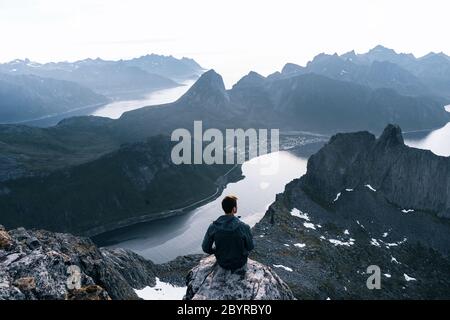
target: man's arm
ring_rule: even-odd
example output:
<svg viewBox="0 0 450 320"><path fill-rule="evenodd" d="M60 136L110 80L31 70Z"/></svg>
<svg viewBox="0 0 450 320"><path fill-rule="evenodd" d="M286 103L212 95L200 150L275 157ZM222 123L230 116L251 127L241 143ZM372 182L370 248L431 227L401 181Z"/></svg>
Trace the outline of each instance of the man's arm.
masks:
<svg viewBox="0 0 450 320"><path fill-rule="evenodd" d="M202 244L202 248L205 253L209 254L213 254L215 250L213 248L214 239L213 236L213 225L210 225L204 237Z"/></svg>
<svg viewBox="0 0 450 320"><path fill-rule="evenodd" d="M245 246L248 251L250 251L254 249L253 237L251 231L250 227L247 225L245 225L244 230L244 236Z"/></svg>

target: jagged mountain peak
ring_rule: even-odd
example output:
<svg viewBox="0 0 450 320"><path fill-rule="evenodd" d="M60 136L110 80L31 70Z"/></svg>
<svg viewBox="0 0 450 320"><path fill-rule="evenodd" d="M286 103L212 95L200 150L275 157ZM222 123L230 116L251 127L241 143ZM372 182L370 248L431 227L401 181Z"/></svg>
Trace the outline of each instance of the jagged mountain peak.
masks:
<svg viewBox="0 0 450 320"><path fill-rule="evenodd" d="M263 84L266 79L265 77L254 71L250 71L248 74L243 77L234 85L233 84L233 89L245 87L257 86Z"/></svg>
<svg viewBox="0 0 450 320"><path fill-rule="evenodd" d="M391 53L396 53L395 50L388 48L382 45L378 45L368 51L368 53L380 52Z"/></svg>
<svg viewBox="0 0 450 320"><path fill-rule="evenodd" d="M298 72L303 70L304 68L301 66L297 64L291 63L286 63L282 69L281 73L287 75L285 74L290 74Z"/></svg>
<svg viewBox="0 0 450 320"><path fill-rule="evenodd" d="M402 131L399 125L389 124L384 130L379 139L378 140L378 145L383 145L392 147L393 146L404 145L404 140L402 135Z"/></svg>
<svg viewBox="0 0 450 320"><path fill-rule="evenodd" d="M200 77L192 87L192 88L197 87L197 88L202 87L224 91L225 91L225 87L222 76L215 71L214 69L211 69L206 72L200 76Z"/></svg>
<svg viewBox="0 0 450 320"><path fill-rule="evenodd" d="M201 75L200 77L192 86L178 101L186 103L200 103L204 104L213 98L216 105L229 100L229 97L224 84L222 76L220 74L216 73L214 69L211 69Z"/></svg>

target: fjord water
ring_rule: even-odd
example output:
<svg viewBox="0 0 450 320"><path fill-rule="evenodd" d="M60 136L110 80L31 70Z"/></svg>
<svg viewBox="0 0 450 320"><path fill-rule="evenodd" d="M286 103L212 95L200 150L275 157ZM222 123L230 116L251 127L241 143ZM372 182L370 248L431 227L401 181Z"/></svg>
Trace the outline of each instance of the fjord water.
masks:
<svg viewBox="0 0 450 320"><path fill-rule="evenodd" d="M201 253L201 242L209 224L222 214L221 203L222 196L205 205L191 211L181 216L139 224L117 230L95 237L94 241L99 245L130 249L156 263L163 263L182 255L197 253ZM299 157L285 151L281 151L258 157L244 163L242 169L245 178L235 183L228 184L222 194L226 195L231 194L238 196L238 213L243 221L253 227L263 216L268 207L275 199L276 194L282 192L286 184L292 180L301 176L306 172L307 159Z"/></svg>
<svg viewBox="0 0 450 320"><path fill-rule="evenodd" d="M40 127L47 127L55 125L62 120L70 117L90 115L105 117L116 119L120 117L125 112L148 106L158 105L168 103L174 102L180 97L191 87L195 80L189 80L181 83L182 85L177 87L153 91L143 96L142 98L129 100L119 100L103 105L97 105L82 107L75 110L68 111L63 113L46 116L35 119L19 122L23 124Z"/></svg>
<svg viewBox="0 0 450 320"><path fill-rule="evenodd" d="M405 142L409 146L421 149L425 149L430 150L437 155L444 156L450 156L450 122L443 127L439 129L431 131L423 131L406 133L404 134ZM445 107L448 112L450 112L450 105Z"/></svg>
<svg viewBox="0 0 450 320"><path fill-rule="evenodd" d="M174 102L186 92L193 84L196 80L189 80L182 83L182 86L166 89L155 91L150 93L139 99L114 101L95 110L91 115L111 118L116 119L118 118L125 112L148 106L164 104Z"/></svg>

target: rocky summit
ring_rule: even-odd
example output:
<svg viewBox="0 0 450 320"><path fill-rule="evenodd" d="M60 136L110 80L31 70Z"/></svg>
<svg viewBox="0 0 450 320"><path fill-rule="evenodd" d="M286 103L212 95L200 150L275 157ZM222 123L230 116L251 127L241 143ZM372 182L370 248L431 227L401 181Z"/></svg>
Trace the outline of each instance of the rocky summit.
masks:
<svg viewBox="0 0 450 320"><path fill-rule="evenodd" d="M268 210L262 220L254 227L255 245L256 250L253 257L261 262L275 267L278 274L289 286L298 299L444 299L450 297L450 284L448 280L450 237L450 224L448 218L449 199L448 188L450 158L436 156L429 151L414 149L404 145L401 130L398 126L389 125L379 138L367 132L352 133L335 135L321 150L309 159L307 172L304 176L289 183ZM374 275L374 266L380 283L379 289L367 286L370 276Z"/></svg>
<svg viewBox="0 0 450 320"><path fill-rule="evenodd" d="M42 230L28 230L21 228L7 231L0 226L0 300L6 299L10 300L75 299L103 300L116 299L139 299L134 290L153 285L155 281L155 271L152 263L129 251L123 250L117 250L99 249L87 238L76 237L69 234L55 233Z"/></svg>
<svg viewBox="0 0 450 320"><path fill-rule="evenodd" d="M250 259L246 270L233 273L224 270L217 265L213 256L193 255L181 257L164 264L157 265L128 250L118 249L97 248L89 239L71 235L40 230L28 230L20 228L7 231L0 225L0 300L108 300L112 299L129 300L141 299L137 294L140 290L149 287L161 294L158 282L172 287L187 288L185 299L191 300L206 299L294 299L290 289L270 268Z"/></svg>
<svg viewBox="0 0 450 320"><path fill-rule="evenodd" d="M210 256L201 260L197 267L192 269L187 278L187 292L185 298L187 300L293 300L294 296L288 286L274 273L270 267L265 266L258 262L249 259L246 267L233 271L225 270L218 265L214 256Z"/></svg>

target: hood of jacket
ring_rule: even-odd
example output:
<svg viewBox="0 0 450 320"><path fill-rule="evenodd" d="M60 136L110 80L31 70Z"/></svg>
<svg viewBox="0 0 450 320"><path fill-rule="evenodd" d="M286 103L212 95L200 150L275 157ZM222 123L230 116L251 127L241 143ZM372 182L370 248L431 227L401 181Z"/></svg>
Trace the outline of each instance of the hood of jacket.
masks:
<svg viewBox="0 0 450 320"><path fill-rule="evenodd" d="M237 217L229 215L222 215L213 223L215 227L219 230L230 231L236 230L241 224L241 222Z"/></svg>

